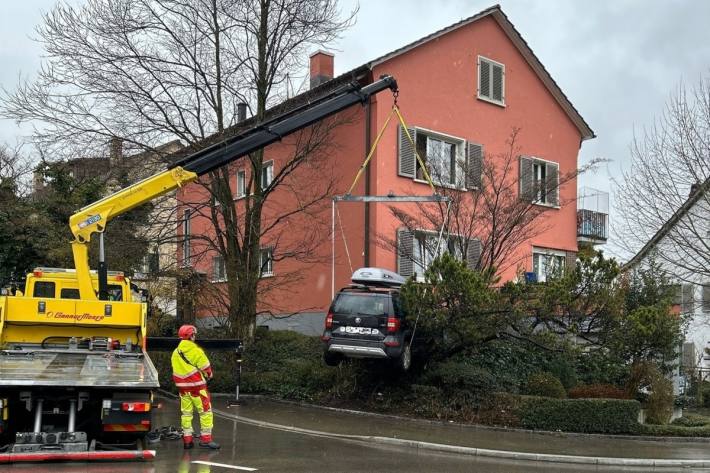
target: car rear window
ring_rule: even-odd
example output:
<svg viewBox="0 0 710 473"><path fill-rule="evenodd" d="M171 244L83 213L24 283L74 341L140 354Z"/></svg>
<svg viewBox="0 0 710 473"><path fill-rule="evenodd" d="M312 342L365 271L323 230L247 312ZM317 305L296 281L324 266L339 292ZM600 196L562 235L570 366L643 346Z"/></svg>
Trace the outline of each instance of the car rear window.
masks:
<svg viewBox="0 0 710 473"><path fill-rule="evenodd" d="M389 296L385 295L371 294L362 294L340 293L333 304L333 312L338 314L369 315L380 315L387 314L389 307Z"/></svg>

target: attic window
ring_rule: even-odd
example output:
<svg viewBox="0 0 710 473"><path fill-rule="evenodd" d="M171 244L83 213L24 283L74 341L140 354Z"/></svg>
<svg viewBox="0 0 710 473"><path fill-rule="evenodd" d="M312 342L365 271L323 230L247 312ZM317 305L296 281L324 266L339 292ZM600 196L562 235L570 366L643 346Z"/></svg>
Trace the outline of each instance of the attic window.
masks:
<svg viewBox="0 0 710 473"><path fill-rule="evenodd" d="M505 66L502 64L478 55L478 98L490 102L500 105L505 105Z"/></svg>

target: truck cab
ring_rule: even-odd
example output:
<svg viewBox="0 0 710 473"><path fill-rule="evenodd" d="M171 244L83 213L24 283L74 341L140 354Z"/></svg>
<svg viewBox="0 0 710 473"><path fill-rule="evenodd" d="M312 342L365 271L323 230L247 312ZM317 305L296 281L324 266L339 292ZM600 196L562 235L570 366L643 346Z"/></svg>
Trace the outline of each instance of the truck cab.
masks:
<svg viewBox="0 0 710 473"><path fill-rule="evenodd" d="M78 283L75 270L60 268L37 267L27 275L24 294L37 298L76 299L80 299ZM108 271L108 292L110 301L134 302L140 302L140 300L134 301L131 292L130 280L124 276L124 272ZM92 281L97 292L98 290L98 277L96 272L92 270Z"/></svg>

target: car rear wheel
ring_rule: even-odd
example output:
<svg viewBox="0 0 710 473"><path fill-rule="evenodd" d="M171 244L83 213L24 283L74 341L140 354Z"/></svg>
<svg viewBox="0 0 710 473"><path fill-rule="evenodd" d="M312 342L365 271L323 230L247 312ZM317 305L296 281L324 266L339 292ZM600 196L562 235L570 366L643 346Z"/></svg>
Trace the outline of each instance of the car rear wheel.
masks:
<svg viewBox="0 0 710 473"><path fill-rule="evenodd" d="M411 350L409 342L405 341L401 354L396 361L396 366L400 371L405 372L409 370L411 366L412 360Z"/></svg>
<svg viewBox="0 0 710 473"><path fill-rule="evenodd" d="M324 352L324 362L329 366L338 366L341 362L343 357L339 354L332 353L328 352Z"/></svg>

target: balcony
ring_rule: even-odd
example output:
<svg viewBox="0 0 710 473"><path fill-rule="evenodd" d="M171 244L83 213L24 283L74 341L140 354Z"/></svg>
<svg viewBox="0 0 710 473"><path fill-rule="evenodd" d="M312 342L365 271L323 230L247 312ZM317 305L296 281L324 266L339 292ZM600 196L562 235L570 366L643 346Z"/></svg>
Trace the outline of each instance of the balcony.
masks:
<svg viewBox="0 0 710 473"><path fill-rule="evenodd" d="M608 209L609 193L590 188L582 188L579 193L577 216L577 238L579 246L585 246L602 244L606 243L608 236Z"/></svg>

